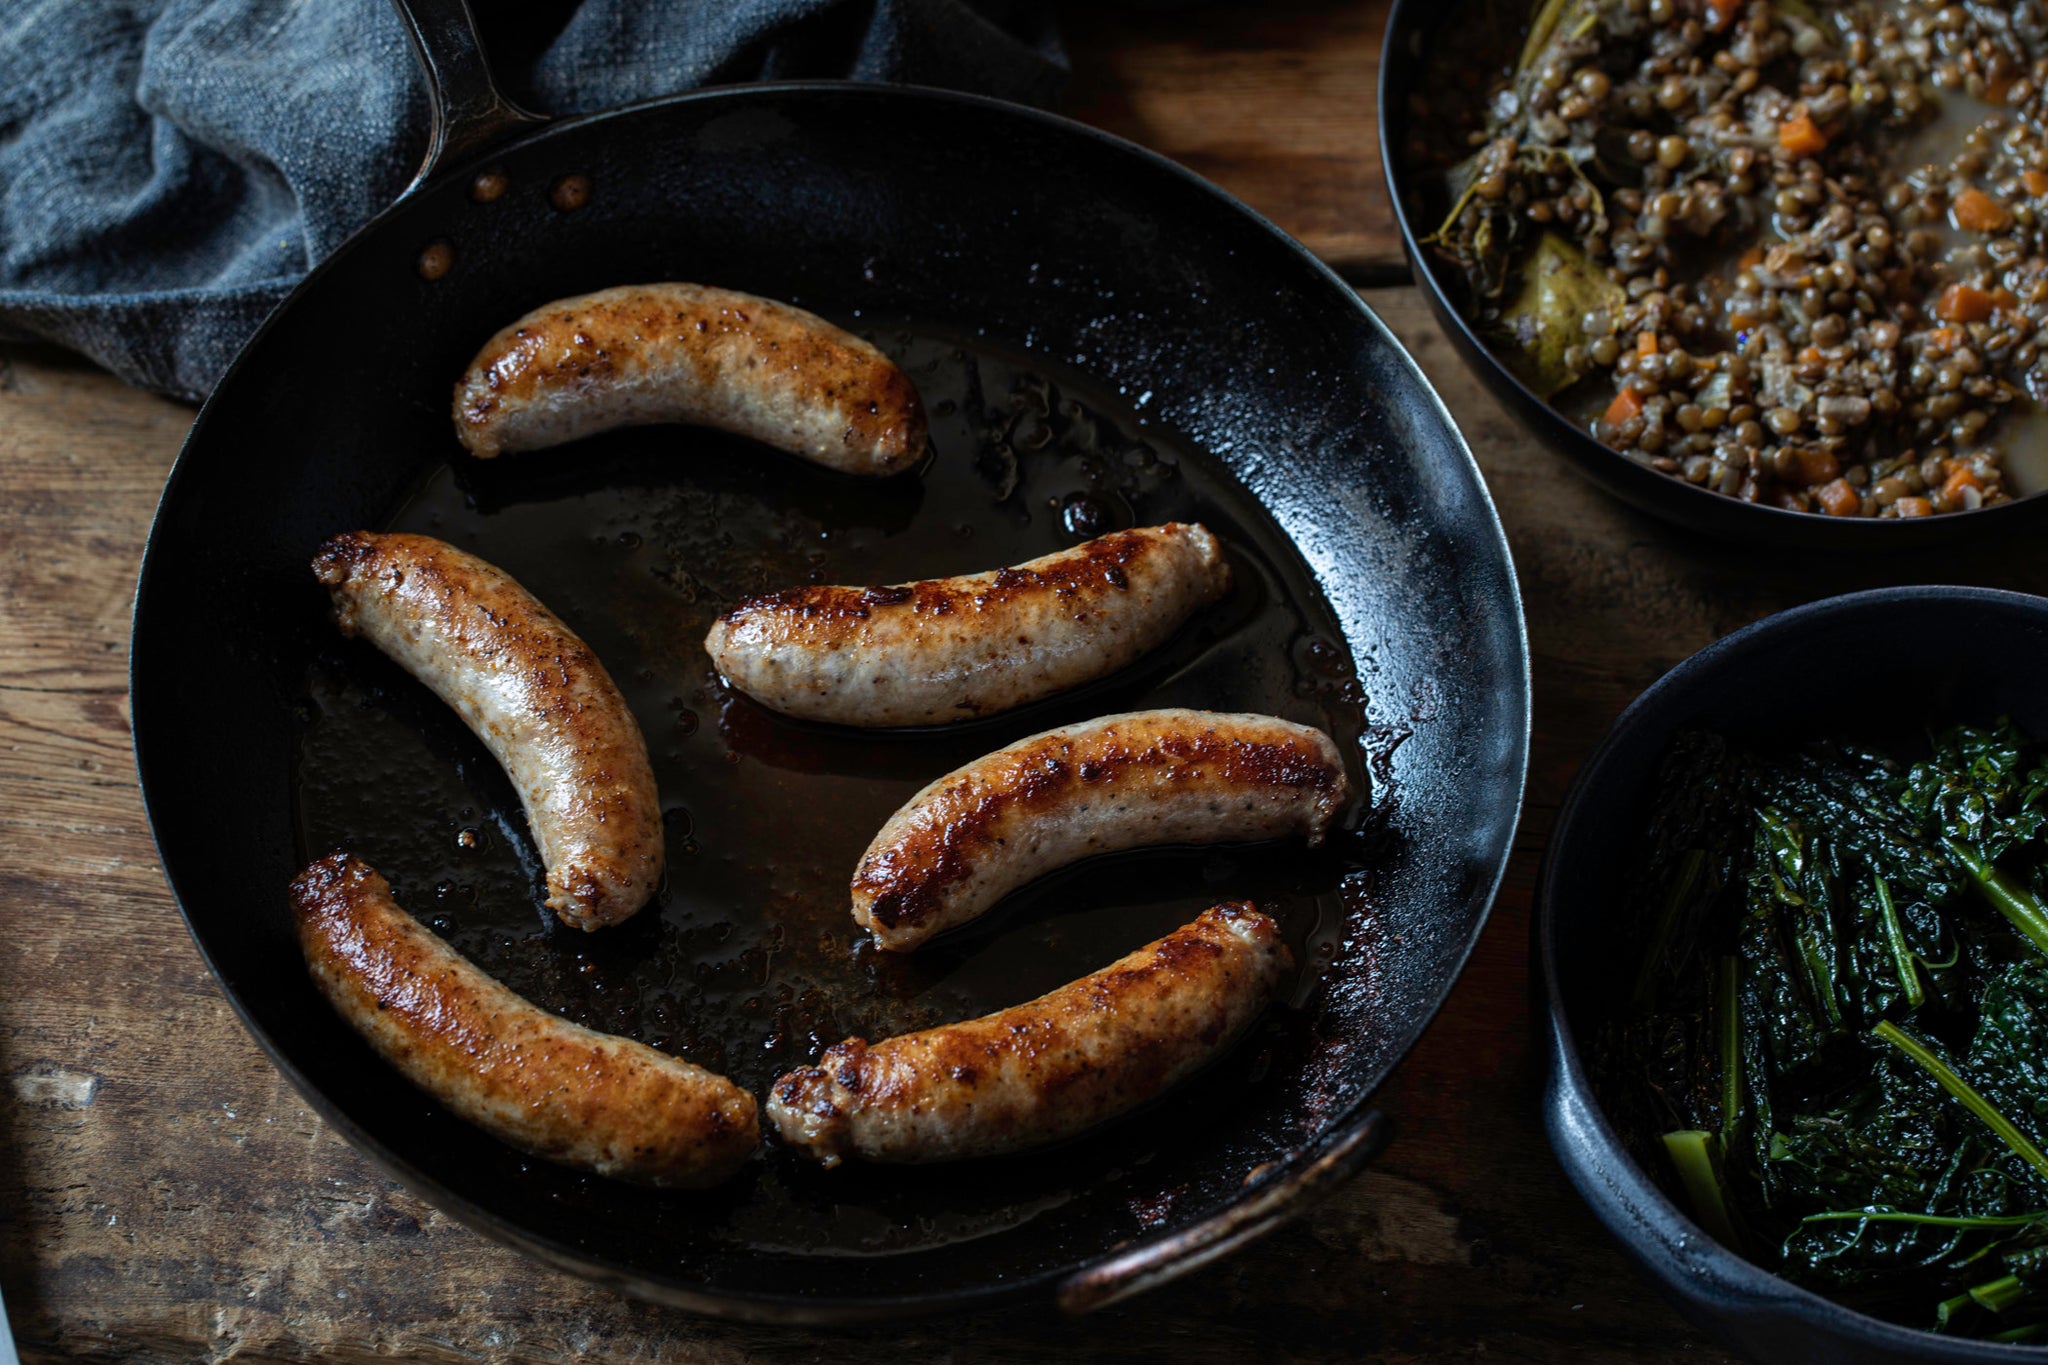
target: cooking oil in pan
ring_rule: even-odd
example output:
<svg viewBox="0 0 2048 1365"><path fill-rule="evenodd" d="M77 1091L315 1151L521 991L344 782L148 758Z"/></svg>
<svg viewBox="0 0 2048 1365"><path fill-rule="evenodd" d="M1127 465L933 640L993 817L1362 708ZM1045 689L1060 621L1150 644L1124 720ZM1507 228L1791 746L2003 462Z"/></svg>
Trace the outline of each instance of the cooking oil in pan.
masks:
<svg viewBox="0 0 2048 1365"><path fill-rule="evenodd" d="M848 884L856 860L890 813L932 778L1029 733L1109 713L1166 706L1272 713L1330 731L1364 792L1365 698L1347 649L1307 569L1261 508L1208 459L1119 400L1041 362L928 332L870 332L917 380L931 420L933 455L913 476L857 481L717 432L649 427L484 463L455 456L435 468L388 526L441 537L508 571L585 638L621 685L644 731L662 793L669 867L655 904L622 926L587 935L552 921L518 799L493 758L432 695L364 645L333 638L308 677L313 719L301 739L296 796L305 854L348 848L387 874L401 903L513 990L571 1020L642 1041L726 1074L761 1097L775 1077L850 1034L871 1040L1005 1008L1097 969L1224 899L1252 899L1277 918L1302 965L1288 1005L1308 1004L1363 885L1359 839L1347 832L1315 852L1290 844L1135 852L1071 868L1017 894L986 919L905 956L877 952L851 919ZM789 721L723 686L701 646L713 618L742 597L806 582L887 583L1012 565L1112 529L1200 519L1226 543L1236 587L1163 649L1112 679L1001 717L934 730L866 732ZM1290 1016L1287 1008L1184 1093L1048 1160L1010 1159L1001 1183L961 1170L819 1172L775 1149L720 1207L734 1239L821 1254L888 1251L984 1234L1058 1205L1084 1168L1137 1159L1162 1126L1241 1099Z"/></svg>

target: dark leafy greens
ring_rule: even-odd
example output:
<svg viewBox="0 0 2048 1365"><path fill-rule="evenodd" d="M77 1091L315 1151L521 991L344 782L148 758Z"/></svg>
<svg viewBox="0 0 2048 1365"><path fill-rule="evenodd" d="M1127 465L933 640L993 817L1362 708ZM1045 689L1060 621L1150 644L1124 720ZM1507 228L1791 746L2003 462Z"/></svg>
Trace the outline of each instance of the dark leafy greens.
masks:
<svg viewBox="0 0 2048 1365"><path fill-rule="evenodd" d="M1639 852L1624 884L1631 990L1596 1046L1596 1085L1638 1159L1661 1176L1707 1231L1753 1259L1862 1309L1935 1330L2011 1341L2048 1340L2048 759L2009 723L1936 735L1931 758L1908 767L1851 746L1813 745L1790 755L1746 753L1709 734L1682 735L1663 765Z"/></svg>
<svg viewBox="0 0 2048 1365"><path fill-rule="evenodd" d="M2027 762L2018 733L2009 724L1985 731L1954 730L1941 738L1942 761L1914 766L1900 799L1926 830L1939 837L1951 858L1969 873L1983 895L2044 953L2048 955L2048 906L2044 906L2041 834L2048 823L2048 761Z"/></svg>

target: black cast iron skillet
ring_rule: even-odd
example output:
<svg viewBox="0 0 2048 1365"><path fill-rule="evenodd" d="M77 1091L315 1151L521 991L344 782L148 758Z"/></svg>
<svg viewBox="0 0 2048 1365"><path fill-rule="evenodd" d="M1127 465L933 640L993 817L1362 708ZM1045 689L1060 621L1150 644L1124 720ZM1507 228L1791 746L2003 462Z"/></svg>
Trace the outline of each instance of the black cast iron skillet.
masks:
<svg viewBox="0 0 2048 1365"><path fill-rule="evenodd" d="M1970 512L1911 519L1840 518L1791 511L1721 495L1657 472L1605 446L1531 390L1496 356L1465 314L1453 277L1422 239L1432 233L1450 206L1437 176L1414 168L1408 149L1413 121L1411 97L1431 79L1429 60L1443 34L1469 35L1489 10L1480 0L1395 0L1383 39L1378 100L1381 154L1389 191L1411 272L1438 320L1468 366L1530 433L1592 481L1636 508L1695 531L1793 548L1900 552L2039 529L2048 522L2048 494L2038 494ZM1497 10L1502 23L1517 23L1535 8L1528 0L1515 0Z"/></svg>
<svg viewBox="0 0 2048 1365"><path fill-rule="evenodd" d="M132 658L133 725L143 788L167 875L199 946L252 1034L325 1118L411 1188L485 1233L578 1274L701 1311L785 1321L850 1320L1036 1298L1083 1310L1158 1283L1263 1232L1362 1165L1386 1138L1366 1100L1439 1007L1482 927L1514 830L1527 751L1528 669L1514 575L1489 500L1455 427L1400 347L1336 277L1244 207L1158 157L1061 119L968 96L853 85L734 87L540 127L493 92L460 0L412 10L440 109L433 173L314 272L250 343L201 413L165 492L138 586ZM736 1182L709 1194L656 1194L530 1161L450 1117L374 1057L311 990L288 925L283 888L303 860L340 844L386 871L404 903L488 969L546 1007L715 1065L755 1089L850 1031L872 1036L997 1009L1099 966L1221 898L1253 895L1277 914L1305 965L1286 1002L1216 1066L1149 1111L1045 1154L934 1169L818 1171L771 1147ZM851 862L892 806L955 763L1054 723L1168 703L1267 710L1329 726L1347 746L1363 797L1326 849L1167 850L1085 867L1026 892L984 924L898 960L859 947L845 905ZM1156 657L1097 687L975 727L875 737L782 721L721 688L698 645L709 616L740 594L809 577L879 582L1014 562L1108 526L1200 515L1228 542L1240 587ZM603 935L563 932L538 912L530 846L504 775L442 706L366 648L337 638L306 562L323 537L356 526L428 529L505 566L581 631L621 681L648 735L664 797L671 870L658 905ZM868 333L906 362L933 412L935 454L916 475L863 483L709 432L652 427L484 465L461 455L448 419L451 382L486 335L540 301L619 282L702 280L800 302Z"/></svg>

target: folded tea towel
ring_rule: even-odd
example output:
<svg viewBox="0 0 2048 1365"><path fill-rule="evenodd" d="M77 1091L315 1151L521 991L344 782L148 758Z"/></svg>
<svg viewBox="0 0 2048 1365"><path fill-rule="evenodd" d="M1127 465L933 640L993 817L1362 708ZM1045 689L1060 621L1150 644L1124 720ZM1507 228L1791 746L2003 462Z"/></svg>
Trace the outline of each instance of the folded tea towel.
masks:
<svg viewBox="0 0 2048 1365"><path fill-rule="evenodd" d="M256 326L306 271L400 192L422 160L427 122L426 91L395 9L381 0L16 0L0 9L0 339L41 339L72 348L134 383L193 400L203 397ZM1066 68L1045 0L566 0L532 10L550 30L499 37L513 23L482 4L486 39L503 85L527 106L558 114L592 111L704 85L763 79L845 77L956 87L1028 102L1049 103Z"/></svg>

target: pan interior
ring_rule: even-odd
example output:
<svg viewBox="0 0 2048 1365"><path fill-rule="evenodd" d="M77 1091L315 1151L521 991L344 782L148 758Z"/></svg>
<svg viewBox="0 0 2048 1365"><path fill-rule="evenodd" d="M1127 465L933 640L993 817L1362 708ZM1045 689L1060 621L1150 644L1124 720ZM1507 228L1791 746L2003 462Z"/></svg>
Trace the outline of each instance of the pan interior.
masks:
<svg viewBox="0 0 2048 1365"><path fill-rule="evenodd" d="M1306 1003L1352 917L1364 914L1371 841L1135 853L1056 876L974 927L910 955L877 953L848 915L848 876L873 833L919 787L982 753L1056 724L1159 705L1278 714L1337 736L1362 784L1363 700L1344 641L1305 568L1256 503L1208 459L1076 376L975 344L883 327L873 335L914 376L933 411L935 456L919 475L875 484L845 478L713 432L644 429L489 465L457 456L434 468L391 526L440 536L506 569L581 632L620 681L647 734L661 784L671 868L656 906L623 928L592 935L562 928L537 907L546 894L517 800L492 758L446 707L363 644L336 640L313 657L295 787L304 855L348 848L392 877L395 894L489 972L531 1000L588 1026L639 1038L722 1073L762 1097L776 1076L850 1034L873 1040L1001 1009L1093 971L1224 899L1252 899L1278 919L1304 971L1296 995ZM742 597L804 582L892 582L1018 562L1085 539L1074 531L1200 519L1228 545L1236 590L1164 649L1104 684L982 723L889 735L787 721L721 685L701 643L714 616ZM713 1231L759 1244L839 1256L929 1247L1019 1224L1185 1130L1213 1122L1206 1110L1254 1105L1290 1017L1284 1013L1186 1098L1178 1097L1131 1132L1015 1163L971 1198L927 1170L851 1168L823 1176L780 1151L748 1180L749 1198ZM644 1196L686 1217L699 1195Z"/></svg>
<svg viewBox="0 0 2048 1365"><path fill-rule="evenodd" d="M425 191L354 242L281 313L208 405L166 497L138 601L134 709L144 783L168 871L200 943L260 1038L351 1136L497 1234L646 1289L731 1299L900 1300L1021 1285L1209 1213L1296 1158L1369 1094L1440 1001L1482 921L1513 826L1525 740L1526 676L1511 570L1469 457L1405 357L1333 280L1251 216L1160 164L1060 123L982 103L900 92L786 87L691 98L545 134L493 162L513 190L479 205L460 177ZM1145 1115L1049 1153L942 1169L820 1172L775 1151L711 1195L656 1195L524 1159L447 1116L369 1054L310 991L288 932L281 888L306 855L349 846L392 877L402 903L544 1007L720 1068L753 1090L850 1032L873 1038L1014 1003L1102 965L1221 898L1253 895L1277 914L1306 966L1285 1008L1216 1067ZM1332 846L1162 851L1091 864L1028 890L983 924L902 960L860 946L845 908L851 864L889 811L932 776L1024 734L1093 715L1160 704L1268 711L1330 729L1369 795ZM738 596L806 581L884 582L1012 564L1104 528L1201 518L1228 544L1239 586L1156 657L1081 693L957 730L872 736L788 722L721 688L700 647L709 618ZM502 565L586 636L629 694L662 782L671 868L658 908L592 937L549 924L516 799L487 753L425 690L329 627L305 562L324 536L361 525L430 531ZM613 283L690 278L790 299L864 332L910 368L934 417L936 458L914 477L863 484L713 433L651 427L485 464L462 457L447 420L450 385L483 337L537 302ZM451 244L457 268L428 282L413 265L433 240ZM587 206L565 214L548 193L568 173L591 182Z"/></svg>

